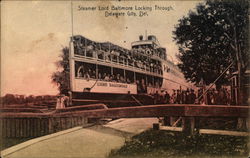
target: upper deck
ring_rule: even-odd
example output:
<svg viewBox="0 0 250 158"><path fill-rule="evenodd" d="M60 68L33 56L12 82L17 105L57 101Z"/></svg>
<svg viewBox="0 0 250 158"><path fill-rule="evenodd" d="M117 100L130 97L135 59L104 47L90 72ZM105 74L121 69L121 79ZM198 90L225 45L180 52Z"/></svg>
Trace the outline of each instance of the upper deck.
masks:
<svg viewBox="0 0 250 158"><path fill-rule="evenodd" d="M79 35L73 37L71 44L70 58L71 82L71 90L80 92L84 89L91 89L91 92L106 93L110 92L115 93L124 93L128 91L132 94L148 92L150 94L155 92L153 91L161 91L161 89L169 90L181 86L188 87L183 76L175 65L166 58L166 49L161 47L155 36L149 36L144 40L140 35L139 41L132 42L130 50L108 42L96 42ZM104 88L102 87L107 87L110 89Z"/></svg>
<svg viewBox="0 0 250 158"><path fill-rule="evenodd" d="M165 61L166 55L164 57L165 49L151 45L139 45L139 43L133 45L131 50L113 44L109 42L98 42L92 41L82 36L78 35L73 37L74 38L73 42L74 48L74 58L81 61L82 60L86 62L91 62L89 63L97 62L103 65L111 66L116 67L123 69L127 69L147 74L148 75L159 76L163 75L162 65L162 61ZM155 45L157 45L155 41L151 40ZM151 41L147 40L149 42Z"/></svg>

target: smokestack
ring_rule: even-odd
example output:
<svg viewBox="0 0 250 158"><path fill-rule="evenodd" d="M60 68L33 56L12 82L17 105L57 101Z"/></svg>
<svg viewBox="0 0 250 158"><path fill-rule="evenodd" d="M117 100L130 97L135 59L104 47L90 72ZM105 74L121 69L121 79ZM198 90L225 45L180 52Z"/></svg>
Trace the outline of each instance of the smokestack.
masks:
<svg viewBox="0 0 250 158"><path fill-rule="evenodd" d="M139 38L140 41L143 40L143 35L140 35Z"/></svg>

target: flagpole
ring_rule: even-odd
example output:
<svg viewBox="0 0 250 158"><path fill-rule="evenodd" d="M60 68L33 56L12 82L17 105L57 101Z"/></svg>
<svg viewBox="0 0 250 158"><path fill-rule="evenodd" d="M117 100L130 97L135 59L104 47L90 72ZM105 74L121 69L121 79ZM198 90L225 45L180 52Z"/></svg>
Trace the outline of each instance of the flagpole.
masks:
<svg viewBox="0 0 250 158"><path fill-rule="evenodd" d="M73 4L72 0L71 1L71 28L72 26L71 30L72 32L71 31L72 35L72 42L73 40Z"/></svg>
<svg viewBox="0 0 250 158"><path fill-rule="evenodd" d="M74 74L75 75L74 61L72 57L74 56L74 47L73 40L74 42L73 35L73 4L72 0L71 1L71 38L69 48L69 67L70 67L69 71L70 75L69 76L70 80L69 85L70 83L69 88L70 88L69 91L69 104L72 105L72 97L73 87L74 89L73 85L73 82L75 78Z"/></svg>

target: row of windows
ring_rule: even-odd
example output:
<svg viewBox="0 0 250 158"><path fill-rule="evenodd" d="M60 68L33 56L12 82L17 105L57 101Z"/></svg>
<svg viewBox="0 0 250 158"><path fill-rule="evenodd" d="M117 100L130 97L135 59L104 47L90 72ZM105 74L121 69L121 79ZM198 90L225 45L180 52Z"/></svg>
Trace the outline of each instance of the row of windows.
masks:
<svg viewBox="0 0 250 158"><path fill-rule="evenodd" d="M150 86L158 88L162 86L162 83L163 79L159 77L153 76L148 75L131 71L121 69L117 68L114 68L106 66L93 64L76 61L75 64L75 75L77 78L90 79L95 79L112 82L128 83L129 84L133 83L135 84L139 84L143 86Z"/></svg>

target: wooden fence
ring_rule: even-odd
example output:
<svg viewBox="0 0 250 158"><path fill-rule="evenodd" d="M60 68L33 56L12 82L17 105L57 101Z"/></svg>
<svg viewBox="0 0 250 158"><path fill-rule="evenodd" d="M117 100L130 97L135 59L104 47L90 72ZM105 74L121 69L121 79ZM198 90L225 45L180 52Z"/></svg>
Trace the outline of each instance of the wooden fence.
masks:
<svg viewBox="0 0 250 158"><path fill-rule="evenodd" d="M92 104L90 105L78 106L55 110L52 112L43 113L41 108L30 108L17 106L16 107L12 106L12 108L1 108L0 111L1 112L0 119L0 130L2 138L22 138L37 137L57 132L63 130L86 124L88 122L88 118L80 114L78 115L70 115L65 116L63 115L65 112L73 114L76 111L84 111L96 109L108 109L104 104Z"/></svg>
<svg viewBox="0 0 250 158"><path fill-rule="evenodd" d="M108 108L101 104L95 104L93 105L78 107L73 107L48 113L32 113L24 112L20 113L14 112L7 112L1 113L0 118L0 123L1 133L3 138L15 138L36 137L49 134L88 123L88 119L115 118L131 118L154 117L181 117L183 121L183 131L188 133L192 133L197 124L195 120L204 117L217 118L215 117L230 118L241 118L247 120L247 126L249 130L249 114L250 106L227 106L215 105L211 106L195 105L159 105L139 106L135 107L113 108Z"/></svg>
<svg viewBox="0 0 250 158"><path fill-rule="evenodd" d="M28 114L30 115L14 114L16 115L11 115L5 116L0 118L1 132L2 139L3 138L20 138L37 137L57 132L63 130L82 125L87 123L87 121L85 117L81 116L69 116L61 117L50 115L40 115Z"/></svg>

